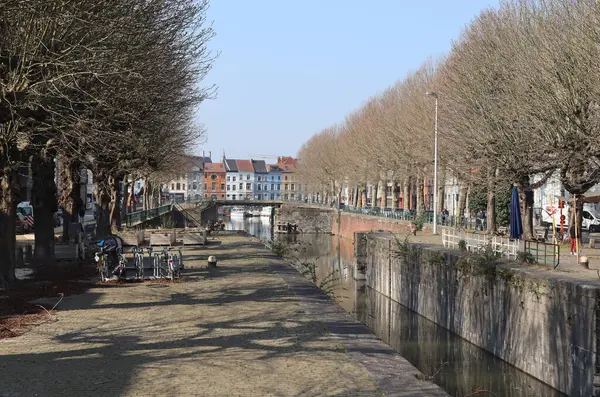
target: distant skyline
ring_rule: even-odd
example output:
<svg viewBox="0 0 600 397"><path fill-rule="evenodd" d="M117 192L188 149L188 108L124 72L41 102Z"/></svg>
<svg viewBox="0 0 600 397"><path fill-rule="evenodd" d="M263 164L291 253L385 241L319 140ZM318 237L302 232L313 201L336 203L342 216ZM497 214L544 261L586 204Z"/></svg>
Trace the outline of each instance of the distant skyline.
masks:
<svg viewBox="0 0 600 397"><path fill-rule="evenodd" d="M336 123L342 122L346 116L372 96L384 90L418 67L429 58L442 56L450 50L452 41L458 38L461 32L483 9L497 6L498 1L463 0L459 2L424 0L418 2L397 0L376 0L369 2L350 0L306 0L302 2L271 0L244 1L240 0L213 1L207 14L217 34L210 44L210 49L221 54L203 84L218 86L217 98L201 104L196 120L206 126L208 140L195 151L212 151L213 161L220 160L224 149L228 158L245 159L251 154L295 156L303 143L314 134Z"/></svg>

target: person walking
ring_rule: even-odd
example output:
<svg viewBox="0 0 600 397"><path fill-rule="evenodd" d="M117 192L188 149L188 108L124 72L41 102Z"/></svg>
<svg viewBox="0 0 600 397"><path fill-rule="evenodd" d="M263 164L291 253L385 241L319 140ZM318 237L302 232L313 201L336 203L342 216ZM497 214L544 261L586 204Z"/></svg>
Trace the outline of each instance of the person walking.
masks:
<svg viewBox="0 0 600 397"><path fill-rule="evenodd" d="M581 227L577 226L577 230L575 225L573 224L572 224L569 229L570 239L570 254L572 255L576 255L577 253L577 248L578 246L577 241L581 236Z"/></svg>

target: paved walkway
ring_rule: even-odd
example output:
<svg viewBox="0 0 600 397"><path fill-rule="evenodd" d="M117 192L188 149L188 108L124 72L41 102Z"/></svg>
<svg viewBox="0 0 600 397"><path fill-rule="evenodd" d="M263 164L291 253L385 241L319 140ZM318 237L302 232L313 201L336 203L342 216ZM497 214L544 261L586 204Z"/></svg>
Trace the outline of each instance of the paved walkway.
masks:
<svg viewBox="0 0 600 397"><path fill-rule="evenodd" d="M133 284L125 286L94 288L84 295L66 297L58 308L58 321L40 326L20 337L0 341L0 396L245 396L444 396L443 392L430 382L417 380L418 371L335 305L321 292L288 266L262 248L258 241L243 237L229 236L221 238L220 243L200 251L186 252L184 281L172 284ZM205 265L207 256L213 254L219 258L219 268L208 270Z"/></svg>

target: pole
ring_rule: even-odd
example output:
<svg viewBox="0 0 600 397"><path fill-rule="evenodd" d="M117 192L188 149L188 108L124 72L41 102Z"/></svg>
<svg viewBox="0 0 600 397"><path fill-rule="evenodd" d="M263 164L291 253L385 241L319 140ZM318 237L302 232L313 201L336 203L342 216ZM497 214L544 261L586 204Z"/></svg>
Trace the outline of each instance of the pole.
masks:
<svg viewBox="0 0 600 397"><path fill-rule="evenodd" d="M438 98L436 94L435 101L435 111L434 134L434 186L433 199L434 203L433 208L433 234L437 234L437 204L438 206L437 197L438 192L437 185L437 179L438 157Z"/></svg>

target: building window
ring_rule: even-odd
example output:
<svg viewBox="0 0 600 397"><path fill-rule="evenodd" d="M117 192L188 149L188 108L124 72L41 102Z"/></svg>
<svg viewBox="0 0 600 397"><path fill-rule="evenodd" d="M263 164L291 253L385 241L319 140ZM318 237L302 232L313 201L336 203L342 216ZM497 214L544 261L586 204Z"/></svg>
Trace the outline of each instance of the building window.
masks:
<svg viewBox="0 0 600 397"><path fill-rule="evenodd" d="M294 196L295 198L294 194L291 194L290 197L291 200L294 200Z"/></svg>
<svg viewBox="0 0 600 397"><path fill-rule="evenodd" d="M182 190L186 190L186 185L184 184L186 183L182 184Z"/></svg>
<svg viewBox="0 0 600 397"><path fill-rule="evenodd" d="M221 198L225 197L224 196L224 194L221 194ZM216 198L216 197L215 196L215 198Z"/></svg>
<svg viewBox="0 0 600 397"><path fill-rule="evenodd" d="M281 176L279 174L278 178L279 182L281 180Z"/></svg>
<svg viewBox="0 0 600 397"><path fill-rule="evenodd" d="M261 179L261 176L258 176L257 178L257 182L258 180L260 183Z"/></svg>
<svg viewBox="0 0 600 397"><path fill-rule="evenodd" d="M246 185L246 189L249 190L253 189L252 188L252 184L251 183L247 183Z"/></svg>
<svg viewBox="0 0 600 397"><path fill-rule="evenodd" d="M210 178L212 179L210 180L215 180L217 179L217 175L215 174L211 174Z"/></svg>
<svg viewBox="0 0 600 397"><path fill-rule="evenodd" d="M232 199L235 200L236 200L236 195L234 195L236 194L232 195Z"/></svg>
<svg viewBox="0 0 600 397"><path fill-rule="evenodd" d="M246 180L250 180L250 174L247 174L246 176Z"/></svg>
<svg viewBox="0 0 600 397"><path fill-rule="evenodd" d="M264 184L264 189L265 191L268 190L268 185L266 184Z"/></svg>
<svg viewBox="0 0 600 397"><path fill-rule="evenodd" d="M204 184L204 189L207 190L207 183ZM206 198L206 195L205 196Z"/></svg>
<svg viewBox="0 0 600 397"><path fill-rule="evenodd" d="M239 189L242 190L243 188L243 183L239 183Z"/></svg>
<svg viewBox="0 0 600 397"><path fill-rule="evenodd" d="M211 185L211 190L214 191L216 190L216 187L217 185L214 181Z"/></svg>
<svg viewBox="0 0 600 397"><path fill-rule="evenodd" d="M288 176L286 175L284 178L284 180L288 180Z"/></svg>
<svg viewBox="0 0 600 397"><path fill-rule="evenodd" d="M233 176L232 179L233 182L237 181L236 180L236 176Z"/></svg>
<svg viewBox="0 0 600 397"><path fill-rule="evenodd" d="M259 190L261 190L261 186L263 185L257 184L257 190L261 191Z"/></svg>
<svg viewBox="0 0 600 397"><path fill-rule="evenodd" d="M274 184L271 184L271 190L276 190L274 188Z"/></svg>
<svg viewBox="0 0 600 397"><path fill-rule="evenodd" d="M295 189L295 187L293 183L292 182L290 190L294 191Z"/></svg>
<svg viewBox="0 0 600 397"><path fill-rule="evenodd" d="M230 176L227 176L227 181L230 181Z"/></svg>
<svg viewBox="0 0 600 397"><path fill-rule="evenodd" d="M232 185L232 190L235 191L236 189L236 185L234 185L236 184Z"/></svg>
<svg viewBox="0 0 600 397"><path fill-rule="evenodd" d="M229 192L230 188L230 185L227 185L227 189Z"/></svg>
<svg viewBox="0 0 600 397"><path fill-rule="evenodd" d="M225 184L221 184L220 188L221 186L221 190L225 190Z"/></svg>
<svg viewBox="0 0 600 397"><path fill-rule="evenodd" d="M192 185L192 190L197 190L197 184L195 181Z"/></svg>
<svg viewBox="0 0 600 397"><path fill-rule="evenodd" d="M284 190L286 190L287 192L288 188L288 184L284 184Z"/></svg>
<svg viewBox="0 0 600 397"><path fill-rule="evenodd" d="M175 190L175 186L173 182L171 185L171 190Z"/></svg>
<svg viewBox="0 0 600 397"><path fill-rule="evenodd" d="M280 191L281 189L281 184L277 184L277 190Z"/></svg>
<svg viewBox="0 0 600 397"><path fill-rule="evenodd" d="M217 195L216 194L212 194L211 197L213 199L217 199Z"/></svg>

